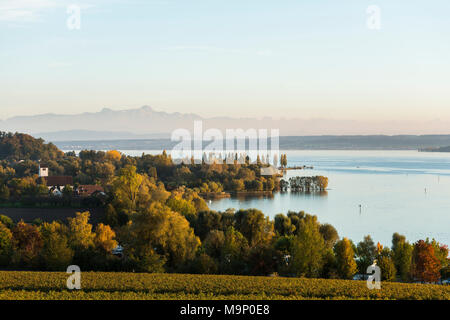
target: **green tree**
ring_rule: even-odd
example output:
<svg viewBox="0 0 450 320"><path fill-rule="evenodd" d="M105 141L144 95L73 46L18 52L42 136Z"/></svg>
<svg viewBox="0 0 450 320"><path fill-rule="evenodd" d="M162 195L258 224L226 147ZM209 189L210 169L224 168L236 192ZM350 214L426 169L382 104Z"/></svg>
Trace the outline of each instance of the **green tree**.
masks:
<svg viewBox="0 0 450 320"><path fill-rule="evenodd" d="M246 210L239 210L235 215L235 225L236 229L240 231L246 238L250 246L255 246L259 244L267 243L274 236L273 229L273 224L260 210L254 209L250 209Z"/></svg>
<svg viewBox="0 0 450 320"><path fill-rule="evenodd" d="M6 184L2 184L4 185L0 185L0 200L9 200L10 195L10 191Z"/></svg>
<svg viewBox="0 0 450 320"><path fill-rule="evenodd" d="M318 277L321 273L324 262L324 256L326 251L325 242L319 230L320 225L317 221L317 217L308 215L300 221L300 225L298 234L294 239L292 251L293 256L292 260L293 269L298 276L314 277Z"/></svg>
<svg viewBox="0 0 450 320"><path fill-rule="evenodd" d="M370 235L366 235L362 241L358 243L356 252L358 269L360 274L366 274L367 268L372 265L376 257L377 253L377 249Z"/></svg>
<svg viewBox="0 0 450 320"><path fill-rule="evenodd" d="M253 275L257 275L266 276L276 271L277 264L276 257L277 253L275 249L269 244L262 244L254 247L250 249L249 253L248 264L249 270L249 274Z"/></svg>
<svg viewBox="0 0 450 320"><path fill-rule="evenodd" d="M394 263L397 273L402 281L410 281L411 277L412 259L413 247L410 243L406 241L406 237L394 232L392 240L392 250Z"/></svg>
<svg viewBox="0 0 450 320"><path fill-rule="evenodd" d="M104 222L108 225L115 227L119 226L119 218L118 214L112 204L108 204L105 209L105 211Z"/></svg>
<svg viewBox="0 0 450 320"><path fill-rule="evenodd" d="M380 267L381 275L383 281L394 281L396 277L396 270L392 252L389 248L384 248L378 252L376 260L377 260L377 266Z"/></svg>
<svg viewBox="0 0 450 320"><path fill-rule="evenodd" d="M286 236L293 235L296 229L296 227L294 226L289 218L283 214L277 214L274 219L274 227L277 234L282 236Z"/></svg>
<svg viewBox="0 0 450 320"><path fill-rule="evenodd" d="M210 256L215 259L219 260L221 256L223 247L225 242L225 235L223 231L219 230L211 230L207 235L204 240L202 246L205 252Z"/></svg>
<svg viewBox="0 0 450 320"><path fill-rule="evenodd" d="M71 263L75 252L69 247L67 234L68 232L67 227L57 222L53 222L51 223L43 223L40 229L43 241L43 246L40 255L42 263L46 269L56 271L64 271Z"/></svg>
<svg viewBox="0 0 450 320"><path fill-rule="evenodd" d="M74 190L73 190L72 186L68 185L66 185L63 190L62 193L64 198L69 200L72 199Z"/></svg>
<svg viewBox="0 0 450 320"><path fill-rule="evenodd" d="M196 220L192 223L194 228L195 234L203 241L209 232L213 230L222 230L222 215L215 211L207 210L209 211L202 211L198 213Z"/></svg>
<svg viewBox="0 0 450 320"><path fill-rule="evenodd" d="M247 266L246 262L249 248L247 239L238 231L232 227L229 227L224 234L224 239L223 246L221 249L221 258L220 269L222 273L229 274L245 274L248 272L246 266Z"/></svg>
<svg viewBox="0 0 450 320"><path fill-rule="evenodd" d="M188 269L190 273L199 274L216 274L218 271L218 263L211 257L205 253L199 253L189 266Z"/></svg>
<svg viewBox="0 0 450 320"><path fill-rule="evenodd" d="M328 224L322 224L319 229L319 230L323 237L325 241L325 244L328 249L332 249L339 239L339 236L337 231L332 225Z"/></svg>

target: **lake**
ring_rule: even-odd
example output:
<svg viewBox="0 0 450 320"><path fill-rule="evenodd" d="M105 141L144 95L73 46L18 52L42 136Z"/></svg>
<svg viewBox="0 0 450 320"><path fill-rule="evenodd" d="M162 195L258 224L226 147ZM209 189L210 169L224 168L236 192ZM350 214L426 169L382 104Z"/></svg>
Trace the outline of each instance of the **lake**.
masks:
<svg viewBox="0 0 450 320"><path fill-rule="evenodd" d="M365 235L370 234L375 241L390 246L393 232L398 232L405 235L409 241L414 241L428 237L450 245L450 154L436 153L421 153L414 151L287 151L288 166L303 165L314 166L314 170L297 170L287 171L287 177L322 175L329 177L329 187L325 194L285 193L277 193L272 197L218 199L208 204L212 210L224 210L228 208L258 208L272 218L278 213L286 213L290 210L298 211L303 210L308 213L317 215L320 222L329 223L336 227L341 237L346 236L356 242L360 241Z"/></svg>
<svg viewBox="0 0 450 320"><path fill-rule="evenodd" d="M364 236L370 234L375 241L390 246L393 232L398 232L405 235L410 242L429 237L450 245L450 153L422 153L415 151L327 151L286 151L288 159L288 166L305 165L315 167L311 170L293 170L287 172L287 177L301 175L323 175L329 177L329 186L327 192L323 194L275 193L273 197L256 197L221 199L211 201L208 205L212 210L224 210L228 208L257 208L272 218L278 213L286 213L290 210L298 211L303 210L308 213L317 215L320 222L329 223L336 227L341 237L345 236L356 242L362 240ZM140 155L144 152L154 154L160 151L127 150L122 152L132 155Z"/></svg>

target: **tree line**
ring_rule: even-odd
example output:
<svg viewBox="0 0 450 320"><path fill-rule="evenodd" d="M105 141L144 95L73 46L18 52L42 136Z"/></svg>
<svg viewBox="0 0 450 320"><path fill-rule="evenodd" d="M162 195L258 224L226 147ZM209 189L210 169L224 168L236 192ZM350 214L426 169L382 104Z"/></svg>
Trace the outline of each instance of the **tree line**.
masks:
<svg viewBox="0 0 450 320"><path fill-rule="evenodd" d="M103 222L95 227L89 223L89 212L82 212L66 221L43 222L39 220L29 224L22 221L15 223L3 215L0 220L0 264L3 268L49 270L62 270L70 264L76 264L85 270L153 272L179 272L211 274L274 275L350 279L357 273L365 274L367 267L375 261L382 271L383 280L392 280L434 282L449 275L448 247L433 240L423 240L410 244L403 235L394 234L390 248L377 244L368 236L355 245L349 238L340 238L334 226L320 223L317 218L302 211L276 215L272 221L258 209L218 212L210 211L200 194L206 190L273 190L280 187L277 177L260 177L258 164L175 164L166 152L159 155L126 156L116 151L82 151L78 154L46 151L40 154L32 148L42 148L41 142L26 144L27 139L1 134L0 139L5 139L13 152L0 153L0 197L23 199L27 195L36 195L45 189L37 175L37 158L42 159L49 165L51 172L73 176L76 183L92 183L102 185L107 195L102 203L105 212ZM119 243L123 250L121 256L114 255L113 250Z"/></svg>

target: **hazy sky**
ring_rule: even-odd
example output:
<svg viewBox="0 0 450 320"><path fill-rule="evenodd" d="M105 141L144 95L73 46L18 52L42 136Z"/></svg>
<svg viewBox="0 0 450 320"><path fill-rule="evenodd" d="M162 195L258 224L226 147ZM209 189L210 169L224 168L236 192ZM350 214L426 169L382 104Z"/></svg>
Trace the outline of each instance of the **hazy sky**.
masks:
<svg viewBox="0 0 450 320"><path fill-rule="evenodd" d="M46 113L76 113L99 110L103 108L124 109L149 105L158 110L198 113L203 116L227 115L367 120L450 121L450 1L372 0L271 1L257 0L184 0L114 1L88 0L82 2L59 0L0 0L0 120L15 115ZM67 5L76 3L81 7L81 28L72 30L67 27ZM381 9L381 30L368 29L367 22L370 15L366 11L371 4Z"/></svg>

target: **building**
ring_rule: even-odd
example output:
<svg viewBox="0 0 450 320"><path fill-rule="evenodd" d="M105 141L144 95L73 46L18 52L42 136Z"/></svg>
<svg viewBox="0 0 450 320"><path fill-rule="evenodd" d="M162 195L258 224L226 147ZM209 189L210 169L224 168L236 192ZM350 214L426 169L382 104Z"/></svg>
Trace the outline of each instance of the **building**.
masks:
<svg viewBox="0 0 450 320"><path fill-rule="evenodd" d="M77 188L76 193L77 195L87 197L92 195L97 192L102 193L104 193L104 189L101 186L97 185L81 185Z"/></svg>
<svg viewBox="0 0 450 320"><path fill-rule="evenodd" d="M48 177L49 170L47 165L45 164L43 164L39 163L39 177Z"/></svg>
<svg viewBox="0 0 450 320"><path fill-rule="evenodd" d="M54 188L56 188L60 190L63 190L67 185L72 186L73 184L73 178L70 176L49 176L47 177L43 177L44 181L45 179L46 184L49 189Z"/></svg>
<svg viewBox="0 0 450 320"><path fill-rule="evenodd" d="M73 177L69 176L49 176L49 170L48 165L41 163L39 163L39 177L43 179L46 183L46 184L50 191L50 189L54 189L63 190L67 185L72 186L73 184Z"/></svg>

